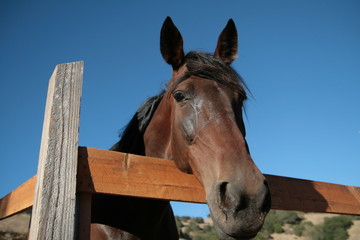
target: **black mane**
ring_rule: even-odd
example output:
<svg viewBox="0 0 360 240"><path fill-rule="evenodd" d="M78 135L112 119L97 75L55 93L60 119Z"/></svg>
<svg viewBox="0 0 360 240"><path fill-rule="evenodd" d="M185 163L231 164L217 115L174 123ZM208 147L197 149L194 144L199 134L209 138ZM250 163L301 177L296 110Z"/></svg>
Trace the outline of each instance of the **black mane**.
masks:
<svg viewBox="0 0 360 240"><path fill-rule="evenodd" d="M221 84L229 87L234 90L239 92L243 100L247 99L245 90L247 88L245 83L241 77L232 67L225 63L220 59L216 57L211 54L202 52L194 51L190 51L185 57L185 62L188 70L185 74L175 81L171 88L171 91L175 89L177 85L192 76L196 76L202 78L215 81Z"/></svg>
<svg viewBox="0 0 360 240"><path fill-rule="evenodd" d="M120 140L114 145L109 150L123 152L141 155L145 155L145 149L143 137L145 131L152 117L160 102L163 97L165 92L163 91L162 93L156 96L150 98L146 100L136 112L131 120L125 128L120 136Z"/></svg>

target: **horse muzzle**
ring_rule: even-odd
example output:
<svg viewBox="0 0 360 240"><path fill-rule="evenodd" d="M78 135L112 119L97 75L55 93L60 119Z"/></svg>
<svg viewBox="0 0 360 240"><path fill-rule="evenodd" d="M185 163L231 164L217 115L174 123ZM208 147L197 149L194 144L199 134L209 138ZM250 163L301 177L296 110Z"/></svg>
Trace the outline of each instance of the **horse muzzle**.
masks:
<svg viewBox="0 0 360 240"><path fill-rule="evenodd" d="M245 186L243 182L233 181L221 181L213 186L209 193L207 195L207 199L214 225L219 235L223 239L251 239L260 231L266 216L271 206L271 200L269 188L266 179L261 175L263 179L253 186L249 185Z"/></svg>

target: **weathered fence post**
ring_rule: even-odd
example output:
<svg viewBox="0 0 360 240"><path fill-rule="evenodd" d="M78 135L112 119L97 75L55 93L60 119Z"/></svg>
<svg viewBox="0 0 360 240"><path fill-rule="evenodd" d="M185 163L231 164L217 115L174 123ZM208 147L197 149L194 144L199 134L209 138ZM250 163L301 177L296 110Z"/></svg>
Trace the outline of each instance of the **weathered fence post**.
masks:
<svg viewBox="0 0 360 240"><path fill-rule="evenodd" d="M83 61L57 65L50 79L46 104L38 167L37 177L31 223L29 239L75 239L77 230L75 212L76 214L76 183L78 148L78 140L80 101L82 87L83 67Z"/></svg>

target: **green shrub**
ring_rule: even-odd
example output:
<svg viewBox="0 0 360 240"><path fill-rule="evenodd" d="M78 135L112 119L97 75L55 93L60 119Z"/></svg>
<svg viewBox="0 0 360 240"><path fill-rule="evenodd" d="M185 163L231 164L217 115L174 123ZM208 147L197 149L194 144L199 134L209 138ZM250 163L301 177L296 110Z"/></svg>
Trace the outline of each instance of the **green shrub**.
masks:
<svg viewBox="0 0 360 240"><path fill-rule="evenodd" d="M191 239L194 240L220 240L216 233L206 232L207 233L201 233L196 235Z"/></svg>
<svg viewBox="0 0 360 240"><path fill-rule="evenodd" d="M324 219L324 223L319 225L313 226L307 229L304 230L302 234L312 240L345 240L349 238L347 231L352 225L353 223L351 218L347 216L335 216L337 217L326 218Z"/></svg>
<svg viewBox="0 0 360 240"><path fill-rule="evenodd" d="M261 230L257 235L256 237L251 240L266 240L271 239L270 234L264 230Z"/></svg>
<svg viewBox="0 0 360 240"><path fill-rule="evenodd" d="M353 224L352 219L346 216L336 216L338 217L326 218L325 218L324 222L322 228L323 226L324 239L329 240L346 240L349 236L347 232L347 228L348 230Z"/></svg>
<svg viewBox="0 0 360 240"><path fill-rule="evenodd" d="M187 240L191 240L191 238L188 233L185 233L180 230L179 233L179 238L182 238Z"/></svg>
<svg viewBox="0 0 360 240"><path fill-rule="evenodd" d="M299 223L301 224L296 225L293 227L294 233L295 235L301 237L299 236L303 236L304 232L310 229L310 228L314 226L311 222L306 221L304 222Z"/></svg>
<svg viewBox="0 0 360 240"><path fill-rule="evenodd" d="M324 236L322 225L313 225L309 230L304 233L304 237L305 235L308 239L315 240L327 240L329 239L325 239Z"/></svg>
<svg viewBox="0 0 360 240"><path fill-rule="evenodd" d="M292 211L275 211L276 216L277 214L277 219L279 223L284 224L289 224L294 225L298 224L302 221L302 217L301 219L296 212Z"/></svg>
<svg viewBox="0 0 360 240"><path fill-rule="evenodd" d="M191 220L189 223L188 227L190 231L197 231L201 230L197 223L195 221Z"/></svg>
<svg viewBox="0 0 360 240"><path fill-rule="evenodd" d="M275 233L280 233L284 232L282 228L282 225L279 223L274 223L273 228Z"/></svg>
<svg viewBox="0 0 360 240"><path fill-rule="evenodd" d="M187 221L191 219L189 216L181 216L183 217L179 217L179 220L183 221Z"/></svg>
<svg viewBox="0 0 360 240"><path fill-rule="evenodd" d="M194 219L193 217L193 221L200 224L203 223L204 223L204 222L203 218L199 217L195 217Z"/></svg>
<svg viewBox="0 0 360 240"><path fill-rule="evenodd" d="M181 229L183 226L183 225L179 217L177 216L175 216L175 220L177 228L177 229Z"/></svg>
<svg viewBox="0 0 360 240"><path fill-rule="evenodd" d="M290 225L298 224L300 223L302 219L300 218L296 212L290 211L283 211L271 210L268 214L266 218L262 229L263 235L269 235L275 232L279 233L283 232L282 226L285 224L292 224Z"/></svg>

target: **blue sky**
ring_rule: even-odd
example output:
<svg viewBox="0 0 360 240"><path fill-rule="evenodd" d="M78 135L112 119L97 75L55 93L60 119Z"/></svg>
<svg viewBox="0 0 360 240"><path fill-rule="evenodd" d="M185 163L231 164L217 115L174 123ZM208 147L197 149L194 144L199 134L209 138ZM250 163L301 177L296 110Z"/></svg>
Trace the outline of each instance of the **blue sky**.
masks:
<svg viewBox="0 0 360 240"><path fill-rule="evenodd" d="M144 99L159 93L171 75L171 67L164 62L159 52L159 33L165 17L170 15L184 37L185 50L213 51L219 34L229 18L234 18L239 34L239 57L232 65L245 80L252 94L247 103L247 138L253 158L263 173L360 186L360 29L360 2L355 0L301 1L262 0L244 1L184 1L173 3L169 1L57 1L18 1L2 0L0 4L0 113L0 147L1 153L0 184L0 198L37 173L36 172L48 81L57 64L81 60L85 62L80 129L80 145L98 148L107 149L118 140L118 135ZM206 216L208 212L206 205L174 204L175 215Z"/></svg>

